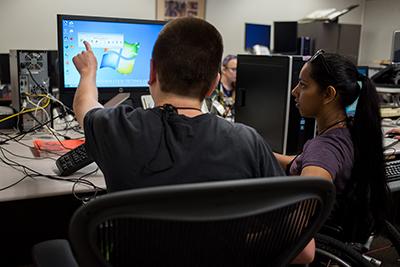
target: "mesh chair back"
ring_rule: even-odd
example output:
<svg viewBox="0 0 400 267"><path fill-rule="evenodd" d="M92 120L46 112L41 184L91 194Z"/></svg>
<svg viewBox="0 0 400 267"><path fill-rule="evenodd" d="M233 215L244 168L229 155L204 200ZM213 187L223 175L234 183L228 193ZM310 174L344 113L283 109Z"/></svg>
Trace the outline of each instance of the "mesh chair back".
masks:
<svg viewBox="0 0 400 267"><path fill-rule="evenodd" d="M77 211L71 222L70 229L71 245L77 259L81 266L258 266L286 266L302 249L309 241L327 217L334 201L334 189L332 183L321 178L301 177L275 177L232 181L166 186L120 192L99 197Z"/></svg>

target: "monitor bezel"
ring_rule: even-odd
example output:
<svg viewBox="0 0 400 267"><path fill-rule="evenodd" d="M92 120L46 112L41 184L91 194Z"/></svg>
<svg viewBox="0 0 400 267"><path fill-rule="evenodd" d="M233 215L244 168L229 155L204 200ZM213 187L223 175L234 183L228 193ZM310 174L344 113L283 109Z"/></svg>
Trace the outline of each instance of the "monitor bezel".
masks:
<svg viewBox="0 0 400 267"><path fill-rule="evenodd" d="M121 23L138 24L153 24L164 25L168 21L150 20L139 19L123 18L111 17L93 16L79 15L57 14L57 41L59 64L59 84L60 96L63 95L75 94L77 87L71 87L65 88L64 67L64 59L62 55L64 54L63 40L62 23L63 20L74 20L89 21L110 22ZM125 87L98 87L99 93L110 94L126 92L139 92L148 91L148 86L141 86L129 87L123 86Z"/></svg>

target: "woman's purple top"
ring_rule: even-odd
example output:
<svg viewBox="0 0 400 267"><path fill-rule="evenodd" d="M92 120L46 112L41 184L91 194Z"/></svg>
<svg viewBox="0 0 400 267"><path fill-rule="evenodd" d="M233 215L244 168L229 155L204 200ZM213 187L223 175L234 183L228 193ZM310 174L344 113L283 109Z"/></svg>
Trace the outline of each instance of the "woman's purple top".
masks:
<svg viewBox="0 0 400 267"><path fill-rule="evenodd" d="M290 170L290 175L300 175L303 168L310 166L316 166L327 170L333 179L338 193L342 192L348 180L350 179L354 161L354 150L350 132L348 128L334 128L306 142L304 146L303 151L294 161L291 165Z"/></svg>

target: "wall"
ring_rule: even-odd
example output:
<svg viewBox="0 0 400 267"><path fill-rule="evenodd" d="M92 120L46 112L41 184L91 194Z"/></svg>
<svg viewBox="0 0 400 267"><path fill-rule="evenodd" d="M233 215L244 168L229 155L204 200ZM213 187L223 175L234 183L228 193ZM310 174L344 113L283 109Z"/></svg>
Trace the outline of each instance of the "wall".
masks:
<svg viewBox="0 0 400 267"><path fill-rule="evenodd" d="M361 41L362 45L360 63L362 65L377 65L379 60L386 59L390 59L392 42L392 35L394 30L400 29L400 1L396 0L368 0L365 4L365 10L363 26L363 32Z"/></svg>
<svg viewBox="0 0 400 267"><path fill-rule="evenodd" d="M340 9L353 4L361 4L358 8L341 17L340 22L347 23L363 24L360 52L360 64L372 64L375 59L386 59L390 58L391 36L394 29L400 28L400 0L338 0L285 0L281 1L269 0L207 0L206 15L207 20L214 24L222 33L225 43L225 53L244 53L244 22L267 24L273 25L273 21L286 20L297 20L317 9L332 8ZM67 1L41 0L30 1L26 0L0 0L0 53L4 53L11 49L56 49L56 13L150 19L155 19L156 5L156 0L115 0L110 2L91 0L71 0Z"/></svg>
<svg viewBox="0 0 400 267"><path fill-rule="evenodd" d="M216 25L223 35L225 47L225 54L232 53L244 53L244 26L246 22L252 23L267 24L273 25L273 21L296 21L316 10L331 8L342 9L353 4L360 4L360 7L356 8L340 18L338 22L357 24L361 24L363 17L364 0L337 0L333 1L329 0L283 0L279 1L273 0L207 0L206 14L207 20ZM273 39L270 43L273 44Z"/></svg>
<svg viewBox="0 0 400 267"><path fill-rule="evenodd" d="M52 0L0 0L0 53L6 53L10 49L57 49L56 14L93 15L101 16L152 19L155 18L156 7L155 0L115 0L111 1L87 0L70 0L66 1Z"/></svg>

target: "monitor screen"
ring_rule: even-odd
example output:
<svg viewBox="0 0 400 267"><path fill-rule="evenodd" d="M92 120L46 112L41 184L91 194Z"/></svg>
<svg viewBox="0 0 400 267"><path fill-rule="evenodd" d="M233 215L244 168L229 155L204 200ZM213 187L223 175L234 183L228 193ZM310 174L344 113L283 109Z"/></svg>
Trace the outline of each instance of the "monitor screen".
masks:
<svg viewBox="0 0 400 267"><path fill-rule="evenodd" d="M245 26L245 49L247 50L251 49L255 45L261 45L270 48L270 37L271 27L270 25L266 25L256 24L246 23Z"/></svg>
<svg viewBox="0 0 400 267"><path fill-rule="evenodd" d="M358 72L363 75L367 77L369 77L369 67L367 66L357 66Z"/></svg>
<svg viewBox="0 0 400 267"><path fill-rule="evenodd" d="M117 90L143 88L147 88L147 82L149 78L150 62L153 47L159 33L165 22L98 17L58 15L58 45L60 68L60 90L71 90L76 89L79 83L80 76L72 61L73 57L85 49L83 41L89 42L98 61L98 68L96 82L100 94L102 89L109 90Z"/></svg>
<svg viewBox="0 0 400 267"><path fill-rule="evenodd" d="M9 54L7 53L3 53L5 54L0 54L0 84L10 84L10 71Z"/></svg>
<svg viewBox="0 0 400 267"><path fill-rule="evenodd" d="M297 52L297 41L298 43L297 36L297 22L293 21L294 22L288 21L286 22L274 22L274 52L276 53L289 54L296 54Z"/></svg>

